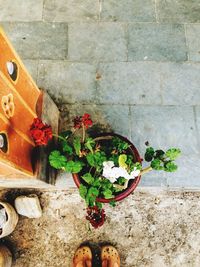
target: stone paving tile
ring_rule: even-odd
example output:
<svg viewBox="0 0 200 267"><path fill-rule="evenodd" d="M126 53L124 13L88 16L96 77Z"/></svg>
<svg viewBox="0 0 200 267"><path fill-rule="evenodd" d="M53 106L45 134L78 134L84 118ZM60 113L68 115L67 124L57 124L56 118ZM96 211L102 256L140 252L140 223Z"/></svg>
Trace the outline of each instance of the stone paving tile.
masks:
<svg viewBox="0 0 200 267"><path fill-rule="evenodd" d="M184 156L181 156L179 160L177 160L177 163L179 167L177 171L173 173L167 173L166 177L167 179L167 185L170 187L174 187L191 188L200 187L200 157L199 155L191 154L187 153L189 154Z"/></svg>
<svg viewBox="0 0 200 267"><path fill-rule="evenodd" d="M102 3L101 19L103 20L122 21L145 22L151 22L155 21L155 4L153 0L125 0L127 1L121 0L103 0Z"/></svg>
<svg viewBox="0 0 200 267"><path fill-rule="evenodd" d="M70 60L81 61L122 61L127 59L127 46L125 36L125 29L123 25L116 23L73 23L69 24L69 44L68 51Z"/></svg>
<svg viewBox="0 0 200 267"><path fill-rule="evenodd" d="M46 60L39 62L39 66L38 83L40 87L48 91L57 104L68 103L90 103L94 101L95 95L95 87L96 89L95 78L96 70L94 66L90 64L86 63L74 63L63 61L51 61Z"/></svg>
<svg viewBox="0 0 200 267"><path fill-rule="evenodd" d="M38 66L38 60L23 60L23 62L29 73L35 82L37 82Z"/></svg>
<svg viewBox="0 0 200 267"><path fill-rule="evenodd" d="M129 40L128 45L128 58L131 62L131 60L143 60L166 61L183 61L187 60L187 51L186 46L184 26L176 24L159 24L153 23L149 24L143 23L137 23L135 24L129 24L128 29Z"/></svg>
<svg viewBox="0 0 200 267"><path fill-rule="evenodd" d="M38 21L42 19L43 5L43 0L13 0L0 0L0 21Z"/></svg>
<svg viewBox="0 0 200 267"><path fill-rule="evenodd" d="M76 21L80 21L97 20L99 17L99 11L100 9L99 0L49 0L45 0L44 3L44 19L48 21L57 21L61 22Z"/></svg>
<svg viewBox="0 0 200 267"><path fill-rule="evenodd" d="M173 63L162 63L161 66L161 71L162 75L161 78L161 82L163 94L163 103L167 105L195 105L200 103L200 95L199 91L200 79L200 64L186 63L181 64Z"/></svg>
<svg viewBox="0 0 200 267"><path fill-rule="evenodd" d="M200 61L200 27L200 23L199 25L195 24L187 24L185 25L186 29L186 36L189 49L189 59L192 61Z"/></svg>
<svg viewBox="0 0 200 267"><path fill-rule="evenodd" d="M200 22L200 1L198 0L169 0L165 1L161 0L156 0L157 6L157 12L159 21L172 22L172 23L177 22L185 23L192 22Z"/></svg>
<svg viewBox="0 0 200 267"><path fill-rule="evenodd" d="M198 136L199 140L198 138L199 142L199 152L200 150L200 106L196 106L194 109L196 124L196 125L198 133Z"/></svg>
<svg viewBox="0 0 200 267"><path fill-rule="evenodd" d="M141 180L139 184L140 187L167 187L167 179L165 173L166 172L160 171L153 171L146 174L141 177Z"/></svg>
<svg viewBox="0 0 200 267"><path fill-rule="evenodd" d="M63 59L67 57L67 25L62 23L51 23L37 22L23 23L2 23L4 29L20 56L25 59Z"/></svg>
<svg viewBox="0 0 200 267"><path fill-rule="evenodd" d="M182 153L186 155L193 154L198 154L199 152L197 139L197 135L194 118L193 108L188 106L132 106L131 109L131 114L132 140L138 148L143 154L145 150L145 142L149 141L150 145L156 148L167 149L170 147L177 147L181 149Z"/></svg>
<svg viewBox="0 0 200 267"><path fill-rule="evenodd" d="M95 129L97 129L97 132L114 132L122 135L130 139L130 120L129 107L122 105L112 105L112 107L109 105L97 105L93 104L87 105L81 105L79 104L71 105L64 105L60 108L61 114L61 131L72 126L73 126L73 118L78 115L83 115L81 114L87 113L91 114L92 119L94 123Z"/></svg>
<svg viewBox="0 0 200 267"><path fill-rule="evenodd" d="M130 104L161 104L160 81L159 67L156 63L150 62L131 62L125 63L116 63L100 64L98 71L99 78L98 81L98 101L101 103L111 103Z"/></svg>

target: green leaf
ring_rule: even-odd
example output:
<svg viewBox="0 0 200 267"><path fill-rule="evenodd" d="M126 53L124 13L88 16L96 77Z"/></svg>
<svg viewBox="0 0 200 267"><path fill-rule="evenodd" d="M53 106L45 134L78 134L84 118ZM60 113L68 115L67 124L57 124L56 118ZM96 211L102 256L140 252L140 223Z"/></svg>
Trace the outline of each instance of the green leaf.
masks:
<svg viewBox="0 0 200 267"><path fill-rule="evenodd" d="M122 140L118 137L114 137L112 140L112 143L114 147L115 148L117 149L119 153L121 153L129 148L130 146L128 143Z"/></svg>
<svg viewBox="0 0 200 267"><path fill-rule="evenodd" d="M162 161L158 159L154 159L151 163L151 167L156 170L163 170L164 169L162 165L161 166L162 162Z"/></svg>
<svg viewBox="0 0 200 267"><path fill-rule="evenodd" d="M118 161L119 163L118 158L120 157L116 154L113 154L110 158L109 156L109 161L113 161L115 166L118 166Z"/></svg>
<svg viewBox="0 0 200 267"><path fill-rule="evenodd" d="M49 156L49 159L50 165L56 169L60 169L66 166L67 159L66 158L66 157L61 154L60 151L56 150L55 150L51 152Z"/></svg>
<svg viewBox="0 0 200 267"><path fill-rule="evenodd" d="M67 139L72 133L72 131L68 130L66 131L64 131L59 134L61 136Z"/></svg>
<svg viewBox="0 0 200 267"><path fill-rule="evenodd" d="M121 177L117 179L117 183L120 185L124 185L124 184L126 181L126 179L122 177Z"/></svg>
<svg viewBox="0 0 200 267"><path fill-rule="evenodd" d="M105 189L103 192L104 197L107 199L113 198L114 197L112 191L109 189Z"/></svg>
<svg viewBox="0 0 200 267"><path fill-rule="evenodd" d="M85 182L89 184L93 184L94 180L94 179L90 173L87 173L83 175L82 178Z"/></svg>
<svg viewBox="0 0 200 267"><path fill-rule="evenodd" d="M73 143L76 154L77 155L79 156L80 154L81 146L80 137L75 137Z"/></svg>
<svg viewBox="0 0 200 267"><path fill-rule="evenodd" d="M92 185L95 187L100 187L101 184L99 179L95 179Z"/></svg>
<svg viewBox="0 0 200 267"><path fill-rule="evenodd" d="M65 152L70 155L74 154L73 153L73 149L68 143L68 142L63 140L61 143L63 152Z"/></svg>
<svg viewBox="0 0 200 267"><path fill-rule="evenodd" d="M101 202L97 202L96 200L96 206L100 209L102 209L103 205Z"/></svg>
<svg viewBox="0 0 200 267"><path fill-rule="evenodd" d="M109 204L113 207L117 206L116 205L116 201L114 200L110 201Z"/></svg>
<svg viewBox="0 0 200 267"><path fill-rule="evenodd" d="M142 170L142 166L141 163L137 162L133 164L133 167L137 169L138 170Z"/></svg>
<svg viewBox="0 0 200 267"><path fill-rule="evenodd" d="M78 161L74 161L70 160L72 161L68 161L65 166L65 168L66 172L77 173L78 173L82 170L83 164L82 162Z"/></svg>
<svg viewBox="0 0 200 267"><path fill-rule="evenodd" d="M181 152L181 150L176 148L170 148L172 149L168 149L166 152L166 156L171 160L175 160L180 156Z"/></svg>
<svg viewBox="0 0 200 267"><path fill-rule="evenodd" d="M121 154L118 159L119 166L123 168L127 168L129 166L126 164L127 156L126 154Z"/></svg>
<svg viewBox="0 0 200 267"><path fill-rule="evenodd" d="M86 158L88 162L89 165L96 168L98 171L102 168L104 160L105 161L106 161L106 157L104 152L100 151L97 152L93 153L91 153L87 154Z"/></svg>
<svg viewBox="0 0 200 267"><path fill-rule="evenodd" d="M175 172L178 168L178 167L174 162L170 161L166 163L164 169L166 172Z"/></svg>
<svg viewBox="0 0 200 267"><path fill-rule="evenodd" d="M155 158L162 159L163 159L163 158L165 154L166 153L162 150L156 150L155 153Z"/></svg>
<svg viewBox="0 0 200 267"><path fill-rule="evenodd" d="M94 206L96 201L97 196L99 195L99 191L98 189L94 187L90 187L87 194L86 199L86 201L87 205L92 206Z"/></svg>
<svg viewBox="0 0 200 267"><path fill-rule="evenodd" d="M99 190L98 189L94 187L90 187L88 191L89 196L93 196L97 197L99 193Z"/></svg>
<svg viewBox="0 0 200 267"><path fill-rule="evenodd" d="M113 185L108 179L105 179L101 180L101 186L103 190L109 189L113 187Z"/></svg>
<svg viewBox="0 0 200 267"><path fill-rule="evenodd" d="M155 151L154 150L152 147L148 147L146 150L145 155L144 156L146 161L148 162L152 161L152 160L154 156Z"/></svg>
<svg viewBox="0 0 200 267"><path fill-rule="evenodd" d="M91 138L87 138L85 143L85 147L90 150L91 153L93 153L93 148L95 145L95 141Z"/></svg>
<svg viewBox="0 0 200 267"><path fill-rule="evenodd" d="M87 194L87 187L82 184L81 184L79 188L79 193L82 198L85 199Z"/></svg>

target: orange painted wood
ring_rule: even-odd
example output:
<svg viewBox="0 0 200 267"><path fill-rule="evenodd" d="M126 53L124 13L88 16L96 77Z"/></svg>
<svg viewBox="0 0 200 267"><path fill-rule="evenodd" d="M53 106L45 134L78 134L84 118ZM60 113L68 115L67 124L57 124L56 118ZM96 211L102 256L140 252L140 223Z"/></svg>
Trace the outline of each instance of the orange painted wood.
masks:
<svg viewBox="0 0 200 267"><path fill-rule="evenodd" d="M29 132L30 125L32 124L34 118L42 114L37 114L37 110L42 110L40 106L42 105L42 94L27 71L2 29L0 27L0 133L6 133L8 140L8 150L6 153L0 148L0 177L14 178L19 177L27 177L37 179L37 173L34 173L34 168L32 165L32 156L35 145L31 139ZM11 74L12 67L15 66L17 70L16 75ZM8 67L8 61L12 65Z"/></svg>
<svg viewBox="0 0 200 267"><path fill-rule="evenodd" d="M23 99L24 99L33 112L36 114L36 107L38 98L40 94L40 91L35 83L32 78L27 71L24 65L15 51L10 42L6 36L2 28L0 28L0 70L14 86ZM7 65L6 65L8 61L12 61L16 63L18 70L18 76L15 82L11 79L7 69Z"/></svg>
<svg viewBox="0 0 200 267"><path fill-rule="evenodd" d="M25 174L30 176L34 176L32 165L32 153L33 145L31 144L22 137L19 132L12 128L10 124L5 122L5 117L4 119L2 115L0 118L0 125L1 133L5 133L7 135L8 141L8 149L7 153L5 153L1 151L0 156L0 162L7 164L7 172L12 173L14 177L15 175L14 169L16 169L18 173L20 171ZM2 170L0 167L0 174L4 174L5 168L5 166Z"/></svg>
<svg viewBox="0 0 200 267"><path fill-rule="evenodd" d="M29 137L29 129L32 122L35 117L35 115L34 114L25 101L18 93L14 87L13 85L4 77L0 70L0 99L1 101L3 97L5 97L9 95L13 96L13 111L14 113L12 117L8 118L10 123L13 128L17 129L23 133L27 137L25 138L29 139L31 143L32 141ZM0 102L0 113L4 116L6 117L6 114L4 110L4 107L6 103L5 104L3 100L3 103ZM0 128L1 130L1 125Z"/></svg>

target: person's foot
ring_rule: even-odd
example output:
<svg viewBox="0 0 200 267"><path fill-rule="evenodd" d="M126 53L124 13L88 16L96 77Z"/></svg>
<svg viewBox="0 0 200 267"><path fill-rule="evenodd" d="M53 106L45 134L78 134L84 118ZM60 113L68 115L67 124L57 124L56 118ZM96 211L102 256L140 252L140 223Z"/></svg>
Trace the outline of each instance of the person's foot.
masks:
<svg viewBox="0 0 200 267"><path fill-rule="evenodd" d="M84 246L79 248L78 248L74 256L73 261L72 267L92 267L92 254L91 250L88 246Z"/></svg>
<svg viewBox="0 0 200 267"><path fill-rule="evenodd" d="M120 267L120 258L117 250L112 246L103 246L101 251L101 255L102 267Z"/></svg>

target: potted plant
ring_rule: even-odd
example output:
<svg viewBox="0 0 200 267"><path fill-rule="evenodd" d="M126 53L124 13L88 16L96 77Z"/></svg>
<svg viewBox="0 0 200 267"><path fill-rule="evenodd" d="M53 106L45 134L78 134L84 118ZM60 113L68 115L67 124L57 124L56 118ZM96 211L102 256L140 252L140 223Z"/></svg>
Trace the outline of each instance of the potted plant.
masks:
<svg viewBox="0 0 200 267"><path fill-rule="evenodd" d="M56 169L72 173L74 181L79 189L80 196L84 199L87 207L87 214L86 219L89 220L93 227L97 228L103 224L105 220L105 212L103 208L103 203L108 203L115 207L115 202L124 199L135 189L139 182L142 175L153 170L170 172L174 172L178 168L175 161L182 151L176 148L171 148L166 151L159 149L155 149L146 144L147 148L144 157L145 161L148 162L148 167L142 168L142 159L134 145L129 140L122 136L114 133L108 133L91 135L88 130L94 124L89 114L86 113L82 116L78 116L73 119L74 125L70 131L66 131L57 136L58 140L57 147L50 152L49 159L50 165ZM30 130L31 136L37 145L45 145L54 136L49 125L45 124L38 118L34 120Z"/></svg>

